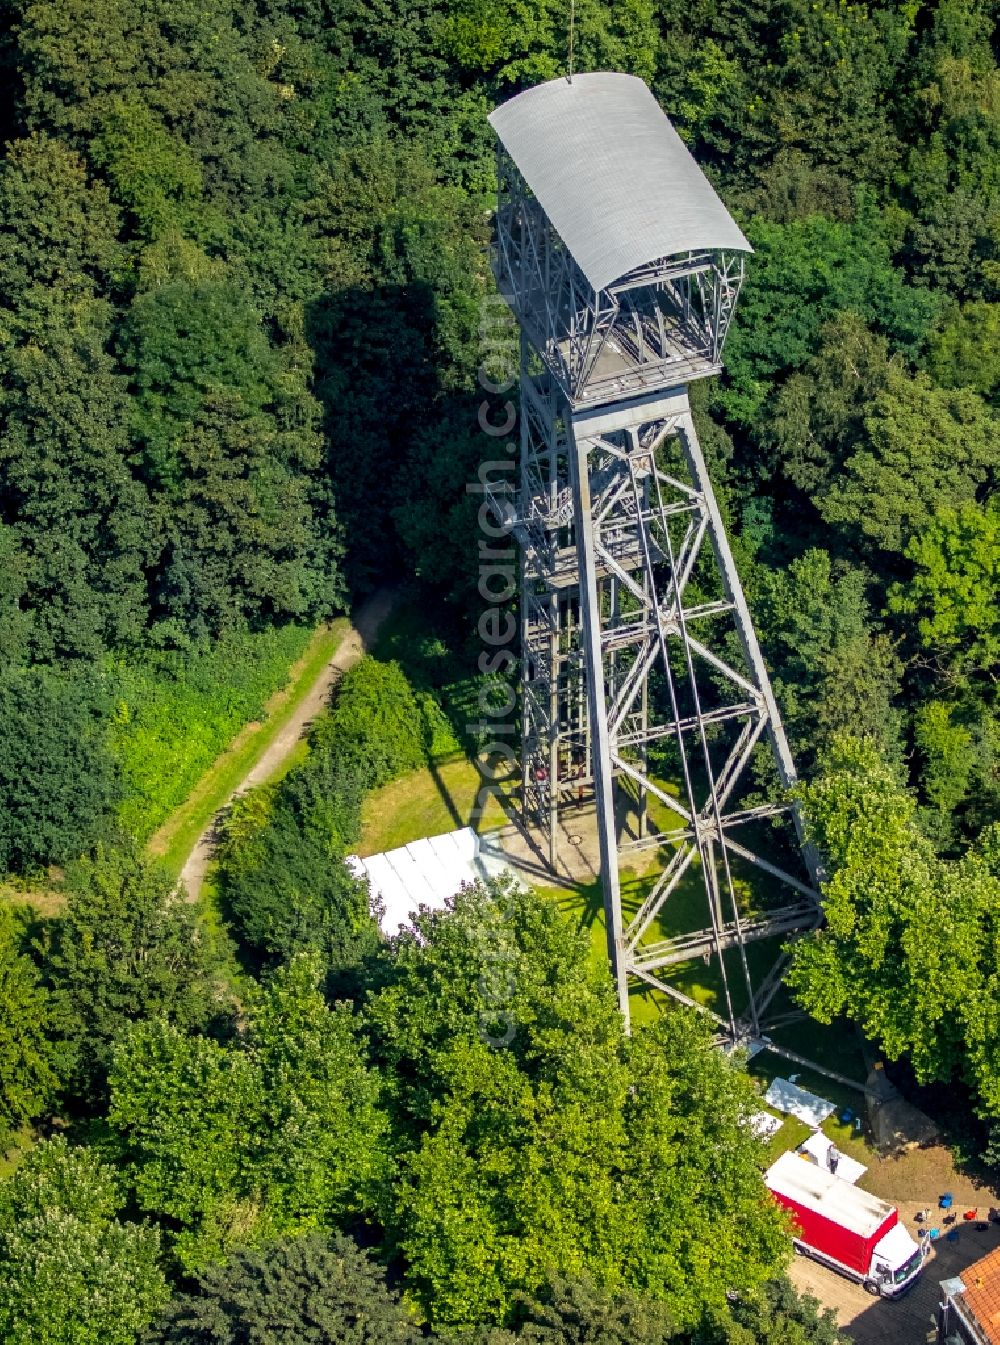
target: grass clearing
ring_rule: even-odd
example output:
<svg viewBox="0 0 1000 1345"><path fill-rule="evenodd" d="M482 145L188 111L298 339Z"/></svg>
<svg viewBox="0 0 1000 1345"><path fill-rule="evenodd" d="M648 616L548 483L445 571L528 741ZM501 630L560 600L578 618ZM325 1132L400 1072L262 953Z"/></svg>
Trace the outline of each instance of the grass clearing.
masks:
<svg viewBox="0 0 1000 1345"><path fill-rule="evenodd" d="M416 840L473 825L482 833L505 825L506 813L494 797L490 799L480 819L476 815L476 802L484 782L470 754L474 749L465 725L483 716L476 700L481 679L471 675L446 642L427 629L426 616L419 603L400 601L380 631L373 652L377 659L398 661L409 680L421 710L428 763L372 793L363 804L361 839L356 851L364 857L402 846Z"/></svg>
<svg viewBox="0 0 1000 1345"><path fill-rule="evenodd" d="M171 874L178 875L202 832L291 717L339 646L349 628L348 619L341 618L316 630L303 654L291 669L287 685L270 697L265 706L265 718L245 725L229 745L214 761L182 803L149 842L149 852L162 858Z"/></svg>
<svg viewBox="0 0 1000 1345"><path fill-rule="evenodd" d="M63 875L59 869L52 869L47 876L29 879L25 878L9 877L0 883L0 902L12 907L28 908L39 917L50 918L59 915L65 906L65 895L62 884Z"/></svg>
<svg viewBox="0 0 1000 1345"><path fill-rule="evenodd" d="M476 801L483 782L474 763L464 757L441 762L432 761L425 767L388 784L368 797L363 806L361 840L357 848L360 855L367 856L402 846L419 839L473 825L481 833L503 826L507 818L495 798L491 798L481 818L475 817Z"/></svg>

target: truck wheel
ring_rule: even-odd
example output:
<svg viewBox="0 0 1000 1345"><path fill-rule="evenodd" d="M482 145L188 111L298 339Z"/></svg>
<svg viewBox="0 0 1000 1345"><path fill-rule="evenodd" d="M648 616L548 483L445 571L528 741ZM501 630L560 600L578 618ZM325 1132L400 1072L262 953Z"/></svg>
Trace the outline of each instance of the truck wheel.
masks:
<svg viewBox="0 0 1000 1345"><path fill-rule="evenodd" d="M863 1287L866 1292L873 1296L879 1296L880 1292L879 1287L876 1281L870 1278L868 1278L863 1281Z"/></svg>

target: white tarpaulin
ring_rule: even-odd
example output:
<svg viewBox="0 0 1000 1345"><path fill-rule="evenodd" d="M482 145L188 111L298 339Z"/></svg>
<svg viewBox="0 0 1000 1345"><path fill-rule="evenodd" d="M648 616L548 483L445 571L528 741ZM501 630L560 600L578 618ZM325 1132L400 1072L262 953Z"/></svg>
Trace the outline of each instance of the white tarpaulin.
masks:
<svg viewBox="0 0 1000 1345"><path fill-rule="evenodd" d="M807 1155L820 1167L829 1171L829 1153L832 1143L821 1131L817 1131L799 1146L799 1152ZM867 1170L866 1167L844 1153L840 1152L835 1174L839 1178L854 1185Z"/></svg>
<svg viewBox="0 0 1000 1345"><path fill-rule="evenodd" d="M380 927L385 936L395 935L401 927L409 925L421 906L434 910L443 910L449 898L457 893L462 886L497 874L507 868L500 851L488 846L481 852L480 839L470 827L419 840L393 850L364 858L351 855L345 861L358 878L368 878L372 897L381 901Z"/></svg>
<svg viewBox="0 0 1000 1345"><path fill-rule="evenodd" d="M834 1104L797 1086L784 1078L776 1078L772 1082L764 1096L766 1103L777 1110L793 1116L816 1129L836 1110Z"/></svg>
<svg viewBox="0 0 1000 1345"><path fill-rule="evenodd" d="M761 1139L769 1139L776 1133L783 1123L780 1117L775 1116L769 1112L761 1110L753 1113L749 1119L749 1125L755 1136Z"/></svg>

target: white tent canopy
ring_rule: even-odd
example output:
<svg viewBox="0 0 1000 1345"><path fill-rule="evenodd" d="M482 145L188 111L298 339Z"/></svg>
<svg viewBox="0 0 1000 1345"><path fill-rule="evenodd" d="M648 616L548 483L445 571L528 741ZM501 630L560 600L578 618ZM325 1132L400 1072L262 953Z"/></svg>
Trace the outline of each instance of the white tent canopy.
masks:
<svg viewBox="0 0 1000 1345"><path fill-rule="evenodd" d="M462 886L493 875L505 866L491 857L481 855L478 837L471 827L418 840L398 848L368 857L348 856L346 862L358 878L368 878L372 897L380 902L380 927L383 934L389 936L412 924L412 917L423 907L433 911L445 909L449 898L455 895Z"/></svg>

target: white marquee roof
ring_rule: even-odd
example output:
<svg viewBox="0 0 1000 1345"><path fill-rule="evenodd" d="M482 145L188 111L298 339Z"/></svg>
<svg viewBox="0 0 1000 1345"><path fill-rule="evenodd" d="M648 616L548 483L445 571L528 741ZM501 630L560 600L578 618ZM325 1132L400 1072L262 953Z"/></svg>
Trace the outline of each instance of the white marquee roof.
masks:
<svg viewBox="0 0 1000 1345"><path fill-rule="evenodd" d="M494 110L489 121L549 219L594 289L600 291L640 266L677 254L707 249L751 252L750 245L643 81L622 73L599 72L555 80L529 89Z"/></svg>
<svg viewBox="0 0 1000 1345"><path fill-rule="evenodd" d="M472 828L467 828L414 841L402 847L363 858L353 855L347 856L345 861L357 878L368 878L372 897L380 898L382 908L380 926L384 935L390 936L411 925L412 918L422 906L432 911L445 910L449 898L455 895L463 885L494 876L505 869L506 864L491 852L481 852L479 839Z"/></svg>

